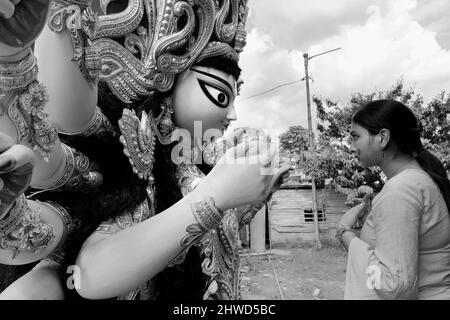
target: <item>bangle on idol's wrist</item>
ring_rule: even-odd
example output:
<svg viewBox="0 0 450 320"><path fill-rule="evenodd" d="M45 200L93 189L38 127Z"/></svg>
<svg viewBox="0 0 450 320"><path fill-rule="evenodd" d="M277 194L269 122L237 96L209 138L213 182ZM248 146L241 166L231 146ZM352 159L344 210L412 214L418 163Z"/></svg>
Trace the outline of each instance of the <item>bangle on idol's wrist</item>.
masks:
<svg viewBox="0 0 450 320"><path fill-rule="evenodd" d="M26 89L33 81L37 80L38 70L36 59L33 54L30 48L28 48L29 52L24 58L19 61L15 62L4 62L0 63L0 95L12 94L17 93Z"/></svg>
<svg viewBox="0 0 450 320"><path fill-rule="evenodd" d="M205 230L210 230L216 228L220 223L223 217L223 213L222 213L216 208L214 200L211 196L207 196L204 200L195 202L191 204L191 209L194 216L199 225Z"/></svg>
<svg viewBox="0 0 450 320"><path fill-rule="evenodd" d="M180 244L183 249L173 260L168 263L169 268L170 267L181 264L185 259L186 254L192 246L200 241L209 231L218 227L222 221L223 215L216 207L214 200L210 195L203 200L191 203L190 207L193 215L196 220L197 224L191 224L186 228L187 234L181 239Z"/></svg>

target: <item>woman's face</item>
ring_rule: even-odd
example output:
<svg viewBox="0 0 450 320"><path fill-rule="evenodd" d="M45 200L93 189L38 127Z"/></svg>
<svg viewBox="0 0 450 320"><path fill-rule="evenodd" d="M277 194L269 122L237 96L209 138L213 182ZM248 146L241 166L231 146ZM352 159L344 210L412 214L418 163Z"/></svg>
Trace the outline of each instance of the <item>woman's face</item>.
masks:
<svg viewBox="0 0 450 320"><path fill-rule="evenodd" d="M357 124L352 122L350 135L352 136L351 150L356 156L360 162L361 166L364 168L375 166L379 164L381 153L381 149L377 143L376 135L371 135L367 129Z"/></svg>
<svg viewBox="0 0 450 320"><path fill-rule="evenodd" d="M234 106L236 94L236 81L233 76L213 68L194 66L192 68L181 74L178 78L173 96L174 98L174 122L177 127L189 130L190 134L194 137L194 133L199 134L199 129L194 131L194 122L201 122L202 134L209 129L217 129L223 133L232 121L237 119Z"/></svg>

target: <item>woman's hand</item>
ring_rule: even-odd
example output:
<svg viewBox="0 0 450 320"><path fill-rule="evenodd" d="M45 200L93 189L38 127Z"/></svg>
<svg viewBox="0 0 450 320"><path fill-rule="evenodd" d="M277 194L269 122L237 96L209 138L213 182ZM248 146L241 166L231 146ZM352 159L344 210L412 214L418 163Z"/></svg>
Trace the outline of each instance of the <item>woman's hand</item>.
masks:
<svg viewBox="0 0 450 320"><path fill-rule="evenodd" d="M269 196L281 177L291 169L290 165L279 168L272 168L272 162L276 154L276 148L271 148L256 141L246 141L227 151L217 164L196 189L196 191L205 195L211 195L215 200L217 208L223 211L228 209L235 208L248 204L266 201Z"/></svg>
<svg viewBox="0 0 450 320"><path fill-rule="evenodd" d="M34 158L34 154L32 150L22 145L15 144L10 137L0 132L0 219L7 213L14 203L14 202L29 186L35 161Z"/></svg>
<svg viewBox="0 0 450 320"><path fill-rule="evenodd" d="M358 221L361 226L367 217L371 210L372 203L373 193L366 193L358 205L347 211L341 219L339 223L348 228L353 229Z"/></svg>
<svg viewBox="0 0 450 320"><path fill-rule="evenodd" d="M370 186L364 185L359 187L355 193L350 196L349 197L349 198L345 203L347 206L352 207L356 206L362 203L362 202L372 200L374 196L374 192L372 188Z"/></svg>
<svg viewBox="0 0 450 320"><path fill-rule="evenodd" d="M44 27L46 22L47 14L51 0L0 0L0 60L9 61L9 59L22 52L27 48L31 46ZM21 56L17 59L13 59L13 61L20 60Z"/></svg>

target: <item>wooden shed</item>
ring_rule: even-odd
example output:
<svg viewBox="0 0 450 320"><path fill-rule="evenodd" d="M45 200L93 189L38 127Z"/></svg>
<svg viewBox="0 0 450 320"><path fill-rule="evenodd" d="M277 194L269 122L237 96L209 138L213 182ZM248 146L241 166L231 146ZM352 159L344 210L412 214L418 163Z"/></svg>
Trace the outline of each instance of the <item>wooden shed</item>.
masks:
<svg viewBox="0 0 450 320"><path fill-rule="evenodd" d="M269 238L271 247L281 244L289 244L307 242L314 242L315 238L314 229L314 222L312 210L313 206L312 190L310 189L282 189L275 193L268 205ZM344 213L349 209L345 204L347 196L339 193L332 189L317 189L319 226L321 240L327 239L329 240L334 239L334 235L337 224Z"/></svg>

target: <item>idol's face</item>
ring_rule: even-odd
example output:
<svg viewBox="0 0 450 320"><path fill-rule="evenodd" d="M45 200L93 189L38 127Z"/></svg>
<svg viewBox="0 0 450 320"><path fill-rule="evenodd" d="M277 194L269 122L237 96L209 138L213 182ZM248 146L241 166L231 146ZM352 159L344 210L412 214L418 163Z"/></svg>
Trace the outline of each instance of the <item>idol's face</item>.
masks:
<svg viewBox="0 0 450 320"><path fill-rule="evenodd" d="M366 168L374 166L379 164L380 159L380 147L377 143L377 135L371 135L369 131L365 128L357 124L352 122L350 135L352 136L351 150L359 160L362 167Z"/></svg>
<svg viewBox="0 0 450 320"><path fill-rule="evenodd" d="M216 129L222 132L226 130L232 120L237 120L234 105L236 94L236 81L233 76L213 68L194 66L192 68L181 74L178 78L173 96L174 98L174 122L177 127L189 130L190 134L194 137L194 125L196 121L198 126L201 122L202 134L207 130L212 129Z"/></svg>

